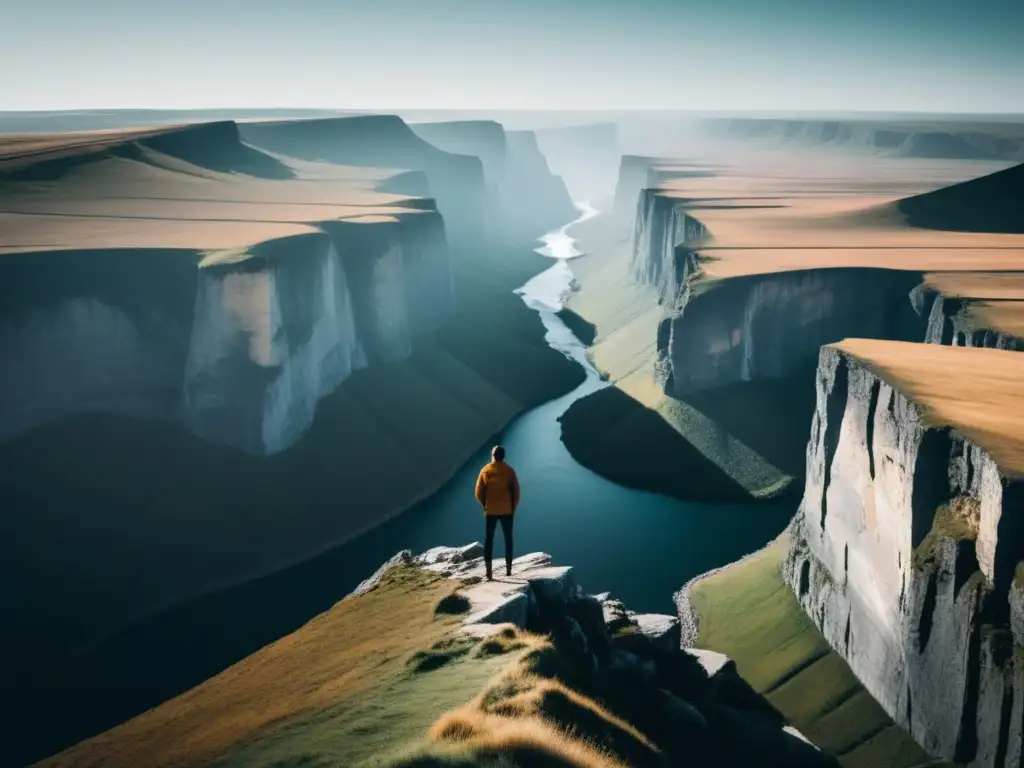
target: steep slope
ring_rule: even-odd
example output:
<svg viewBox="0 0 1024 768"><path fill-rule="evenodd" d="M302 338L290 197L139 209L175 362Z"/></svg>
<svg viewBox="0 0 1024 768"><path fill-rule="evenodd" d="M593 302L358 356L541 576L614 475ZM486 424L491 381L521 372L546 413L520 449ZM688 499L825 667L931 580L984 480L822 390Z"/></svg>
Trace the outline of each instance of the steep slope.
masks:
<svg viewBox="0 0 1024 768"><path fill-rule="evenodd" d="M609 596L588 596L575 582L571 567L553 566L549 556L537 552L515 560L512 578L483 584L480 543L458 548L437 547L415 558L406 550L387 562L352 594L309 623L183 695L43 762L44 766L88 764L111 768L145 763L157 766L269 766L296 762L409 768L439 765L534 768L539 765L649 768L686 761L740 768L752 764L793 768L836 766L835 760L809 743L740 678L732 661L718 654L679 649L679 623L669 616L637 615Z"/></svg>
<svg viewBox="0 0 1024 768"><path fill-rule="evenodd" d="M1021 591L1013 576L1024 555L1019 479L1024 473L1019 381L1024 371L1024 358L1013 352L849 339L821 351L817 406L808 453L807 487L793 530L795 539L786 563L786 580L818 627L886 711L933 755L977 766L1014 766L1020 763L1022 746L1021 713L1024 697L1020 659Z"/></svg>
<svg viewBox="0 0 1024 768"><path fill-rule="evenodd" d="M563 127L538 129L536 133L538 144L553 172L564 179L574 199L595 201L612 194L616 184L620 152L618 144L618 128L615 122L605 122L592 124L568 125Z"/></svg>
<svg viewBox="0 0 1024 768"><path fill-rule="evenodd" d="M446 222L449 240L457 250L478 246L485 236L483 203L485 183L482 163L479 158L443 151L417 136L404 121L394 115L373 115L344 118L330 118L295 121L248 122L240 125L244 138L259 148L301 159L349 165L359 165L420 170L426 174L432 193Z"/></svg>
<svg viewBox="0 0 1024 768"><path fill-rule="evenodd" d="M1024 164L1022 164L956 185L899 201L898 208L906 216L908 225L924 228L965 232L985 232L1015 234L1024 234Z"/></svg>
<svg viewBox="0 0 1024 768"><path fill-rule="evenodd" d="M489 230L495 240L519 242L535 240L538 232L547 232L574 218L575 208L561 178L551 172L545 159L538 150L520 135L508 137L501 124L491 121L456 121L440 123L412 123L411 128L422 138L447 151L476 156L483 162L488 194L487 211Z"/></svg>
<svg viewBox="0 0 1024 768"><path fill-rule="evenodd" d="M535 132L522 130L506 132L507 142L506 187L511 193L518 192L524 196L517 204L506 210L505 221L511 232L521 233L529 230L533 222L541 218L552 217L563 223L576 218L577 214L564 180L553 173L538 144Z"/></svg>

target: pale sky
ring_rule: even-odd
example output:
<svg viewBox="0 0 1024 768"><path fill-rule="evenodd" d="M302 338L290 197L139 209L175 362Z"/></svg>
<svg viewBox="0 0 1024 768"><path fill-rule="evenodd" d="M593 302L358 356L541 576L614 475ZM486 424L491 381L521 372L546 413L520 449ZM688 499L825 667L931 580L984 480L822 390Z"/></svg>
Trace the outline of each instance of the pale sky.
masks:
<svg viewBox="0 0 1024 768"><path fill-rule="evenodd" d="M1024 112L1024 0L621 0L172 0L6 0L0 10L0 110L257 107L351 109L730 109Z"/></svg>

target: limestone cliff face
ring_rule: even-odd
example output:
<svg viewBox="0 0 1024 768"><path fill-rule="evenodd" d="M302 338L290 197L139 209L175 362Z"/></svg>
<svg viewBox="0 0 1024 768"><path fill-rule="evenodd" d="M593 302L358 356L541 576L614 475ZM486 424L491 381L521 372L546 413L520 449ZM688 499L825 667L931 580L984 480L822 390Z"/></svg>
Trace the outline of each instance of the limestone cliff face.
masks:
<svg viewBox="0 0 1024 768"><path fill-rule="evenodd" d="M792 527L794 542L785 565L785 578L823 634L885 710L928 751L944 759L995 768L1020 765L1024 690L1022 594L1013 581L1014 568L1024 555L1023 519L1024 486L1003 476L987 452L950 429L927 428L916 405L854 359L828 346L821 350L817 376L817 403L808 450L805 495Z"/></svg>
<svg viewBox="0 0 1024 768"><path fill-rule="evenodd" d="M706 235L706 229L700 221L686 213L679 201L660 194L659 190L644 188L639 197L635 221L634 244L631 266L632 277L636 282L653 287L660 303L670 312L676 312L686 300L685 292L691 279L698 271L694 250Z"/></svg>
<svg viewBox="0 0 1024 768"><path fill-rule="evenodd" d="M438 213L425 212L384 221L330 223L324 231L256 245L240 262L197 267L192 254L162 253L147 258L163 265L147 277L130 262L145 257L133 251L100 255L104 268L92 267L99 290L94 291L87 280L65 289L46 285L42 255L11 256L22 261L24 284L39 287L32 307L0 319L0 350L6 373L0 396L0 439L7 439L36 426L82 412L120 413L147 419L177 420L205 439L258 455L278 453L292 445L310 427L318 401L336 389L353 371L368 365L405 359L418 336L444 323L452 306L451 280L443 223ZM89 254L73 254L80 261L91 259Z"/></svg>
<svg viewBox="0 0 1024 768"><path fill-rule="evenodd" d="M923 319L915 314L907 297L917 278L913 274L854 269L822 269L758 275L708 283L689 278L666 331L659 340L659 353L666 375L663 384L666 394L674 396L740 381L786 377L812 371L821 345L852 337L918 340L924 335Z"/></svg>
<svg viewBox="0 0 1024 768"><path fill-rule="evenodd" d="M928 289L923 285L911 292L911 299L918 313L926 311L928 319L924 341L928 343L956 346L967 346L1017 350L1022 349L1019 338L995 330L978 328L970 319L968 313L969 303L957 298L945 297L939 293Z"/></svg>

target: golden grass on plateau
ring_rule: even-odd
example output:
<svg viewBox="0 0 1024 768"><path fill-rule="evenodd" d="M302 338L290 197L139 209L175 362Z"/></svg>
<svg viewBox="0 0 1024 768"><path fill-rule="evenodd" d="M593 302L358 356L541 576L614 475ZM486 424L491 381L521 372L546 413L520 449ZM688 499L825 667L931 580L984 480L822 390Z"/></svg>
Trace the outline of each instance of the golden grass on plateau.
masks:
<svg viewBox="0 0 1024 768"><path fill-rule="evenodd" d="M538 652L555 652L549 641L517 630L517 639L527 646L515 662L500 672L482 692L467 704L442 715L430 729L430 740L441 745L457 745L458 753L478 756L489 754L528 751L558 757L564 764L584 768L623 768L634 763L628 757L634 751L646 757L655 756L659 751L641 732L594 701L576 692L558 680L538 676L532 672L527 659ZM612 745L613 750L602 748L593 743L597 739Z"/></svg>
<svg viewBox="0 0 1024 768"><path fill-rule="evenodd" d="M250 246L286 237L317 232L321 223L336 221L384 223L425 213L419 207L404 205L412 200L409 196L378 191L375 186L402 171L279 160L293 178L269 179L211 170L145 147L129 157L100 153L103 149L177 130L183 126L61 135L0 137L0 172L34 163L88 155L89 162L67 168L57 183L40 183L29 178L0 180L0 254L52 250L157 248L210 252L232 251L234 260ZM250 150L272 164L275 158Z"/></svg>
<svg viewBox="0 0 1024 768"><path fill-rule="evenodd" d="M1005 474L1021 477L1024 473L1024 354L1002 350L860 339L847 339L832 346L855 358L921 407L924 419L929 425L952 427L986 450Z"/></svg>
<svg viewBox="0 0 1024 768"><path fill-rule="evenodd" d="M686 210L710 230L699 250L708 259L703 268L710 279L829 267L863 267L921 271L1019 271L1024 263L1024 235L937 231L908 226L896 205L899 200L1000 170L1007 164L975 161L867 160L863 158L815 158L813 164L791 152L746 154L727 159L710 177L672 178L669 172L659 186L661 195L682 201Z"/></svg>
<svg viewBox="0 0 1024 768"><path fill-rule="evenodd" d="M1024 299L1024 273L1017 271L1008 272L981 272L929 273L924 276L925 285L946 296L1001 301L1012 301Z"/></svg>
<svg viewBox="0 0 1024 768"><path fill-rule="evenodd" d="M49 767L94 766L98 768L194 766L205 764L235 747L306 712L341 702L391 674L402 670L409 653L438 640L451 630L459 617L435 617L433 609L438 599L451 592L451 582L415 569L397 569L369 594L345 599L295 632L266 647L186 693L111 730L72 747L41 764Z"/></svg>

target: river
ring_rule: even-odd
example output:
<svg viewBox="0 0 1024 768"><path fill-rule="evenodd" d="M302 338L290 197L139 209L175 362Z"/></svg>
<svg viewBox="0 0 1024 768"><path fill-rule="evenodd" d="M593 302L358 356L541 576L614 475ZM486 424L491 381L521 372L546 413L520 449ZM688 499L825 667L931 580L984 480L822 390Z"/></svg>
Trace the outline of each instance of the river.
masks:
<svg viewBox="0 0 1024 768"><path fill-rule="evenodd" d="M506 460L516 469L522 488L522 502L515 519L515 553L546 551L559 563L573 565L579 582L590 592L610 591L637 612L674 613L672 594L691 577L733 561L765 545L782 531L793 512L792 501L754 504L697 504L623 487L602 478L577 463L561 443L559 417L576 400L606 386L588 360L585 347L556 315L572 285L571 259L584 257L569 233L572 225L599 214L589 204L579 203L581 215L575 222L545 236L538 252L557 261L518 290L527 305L539 312L549 344L584 367L588 378L571 393L524 413L497 437L506 450ZM348 564L359 564L344 585L348 586L400 548L420 552L437 545L457 545L483 539L483 520L473 492L478 470L489 458L490 446L483 446L437 494L353 542ZM504 551L500 531L495 542L495 558L500 562Z"/></svg>
<svg viewBox="0 0 1024 768"><path fill-rule="evenodd" d="M728 563L763 546L782 530L793 511L791 502L750 505L713 505L689 503L615 485L577 464L561 443L559 417L576 400L606 386L587 359L586 349L556 314L572 284L571 259L586 257L574 247L570 224L545 236L538 251L556 262L517 291L541 317L549 344L585 368L587 379L571 393L524 413L497 436L521 479L522 499L515 523L516 554L540 550L550 553L557 563L574 565L579 583L592 592L610 591L632 609L643 612L673 613L672 593L693 576ZM181 605L124 630L63 673L55 668L58 689L45 698L46 723L26 725L23 735L37 749L67 744L106 728L195 685L266 644L295 629L342 598L389 557L404 548L417 553L438 545L459 545L483 539L484 522L473 493L478 470L489 458L490 445L484 445L439 492L367 533L316 558L243 585ZM598 213L580 203L580 222ZM504 553L500 532L494 545L499 563Z"/></svg>

